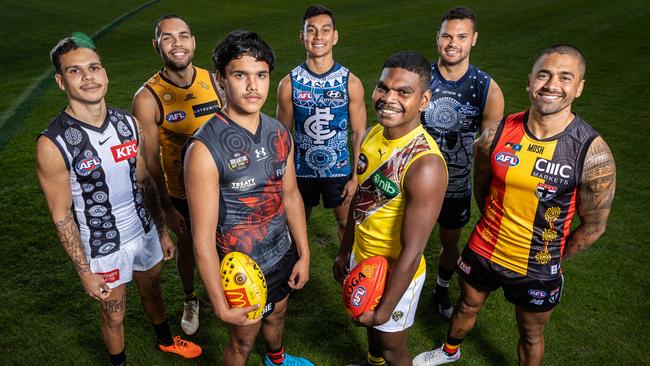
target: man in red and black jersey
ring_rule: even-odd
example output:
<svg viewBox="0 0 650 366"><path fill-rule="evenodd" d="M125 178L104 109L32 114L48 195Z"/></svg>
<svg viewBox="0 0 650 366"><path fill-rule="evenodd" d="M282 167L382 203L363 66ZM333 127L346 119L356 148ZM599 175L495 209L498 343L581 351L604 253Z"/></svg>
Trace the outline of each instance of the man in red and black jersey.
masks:
<svg viewBox="0 0 650 366"><path fill-rule="evenodd" d="M437 365L455 361L460 358L460 343L475 324L478 312L491 292L502 287L507 300L515 304L519 334L518 353L520 365L541 365L544 352L544 328L560 300L563 284L561 262L592 245L604 231L614 195L616 182L615 164L608 146L593 128L572 110L572 101L581 95L584 85L585 60L581 52L573 46L557 45L544 50L534 63L527 88L531 105L529 110L508 116L496 128L481 136L476 145L474 193L482 214L458 262L457 271L461 278L461 298L453 314L446 341L441 348L421 354L414 359L414 365ZM581 224L570 234L571 220L576 212L580 218Z"/></svg>
<svg viewBox="0 0 650 366"><path fill-rule="evenodd" d="M215 49L213 55L218 81L225 92L225 107L212 118L190 139L184 160L186 189L190 211L191 225L197 266L216 315L225 322L231 324L230 337L224 351L223 365L245 365L260 329L267 348L263 363L268 366L279 365L314 366L306 359L285 354L282 339L288 297L292 290L302 288L308 280L310 255L303 204L296 182L291 136L282 123L260 112L268 94L270 73L276 60L271 49L255 32L237 31L228 35ZM257 305L239 308L230 308L226 300L219 274L219 257L233 251L243 252L257 262L264 273L268 287L267 304L260 318L248 319L246 313L257 309Z"/></svg>

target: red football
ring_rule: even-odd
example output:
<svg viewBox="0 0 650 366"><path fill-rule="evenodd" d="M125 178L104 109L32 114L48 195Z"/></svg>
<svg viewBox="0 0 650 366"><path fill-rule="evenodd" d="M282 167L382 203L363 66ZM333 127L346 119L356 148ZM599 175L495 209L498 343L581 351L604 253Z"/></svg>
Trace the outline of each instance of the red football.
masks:
<svg viewBox="0 0 650 366"><path fill-rule="evenodd" d="M344 304L352 317L357 317L363 313L374 310L380 301L384 291L388 275L388 262L386 258L382 256L374 256L365 259L356 265L351 271L345 281L343 288L343 298Z"/></svg>

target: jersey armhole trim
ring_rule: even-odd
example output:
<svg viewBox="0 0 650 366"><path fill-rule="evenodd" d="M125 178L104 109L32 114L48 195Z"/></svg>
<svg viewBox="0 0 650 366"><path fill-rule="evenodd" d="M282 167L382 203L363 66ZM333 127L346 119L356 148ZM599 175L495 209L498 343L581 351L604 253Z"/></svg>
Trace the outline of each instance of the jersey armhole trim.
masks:
<svg viewBox="0 0 650 366"><path fill-rule="evenodd" d="M45 133L41 133L37 138L37 142L41 137L45 137L49 139L57 148L61 154L63 160L68 171L71 169L71 166L66 153L62 146L53 138Z"/></svg>
<svg viewBox="0 0 650 366"><path fill-rule="evenodd" d="M156 125L158 126L162 125L164 116L164 111L162 103L158 95L151 86L147 83L143 85L150 91L154 98L158 106L160 115L159 119L156 121Z"/></svg>
<svg viewBox="0 0 650 366"><path fill-rule="evenodd" d="M497 143L499 140L505 126L506 118L507 117L503 117L498 126L495 135L491 144L490 147L488 156L491 156L493 153Z"/></svg>

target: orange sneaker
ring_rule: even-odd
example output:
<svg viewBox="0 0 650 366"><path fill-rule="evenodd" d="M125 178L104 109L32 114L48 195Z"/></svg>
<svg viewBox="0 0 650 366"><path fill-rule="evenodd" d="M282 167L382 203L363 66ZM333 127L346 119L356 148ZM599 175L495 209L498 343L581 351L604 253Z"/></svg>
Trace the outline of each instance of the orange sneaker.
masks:
<svg viewBox="0 0 650 366"><path fill-rule="evenodd" d="M176 354L182 357L189 359L195 358L201 355L203 349L198 345L190 341L184 340L179 336L175 336L173 339L173 344L167 346L160 344L157 345L161 351Z"/></svg>

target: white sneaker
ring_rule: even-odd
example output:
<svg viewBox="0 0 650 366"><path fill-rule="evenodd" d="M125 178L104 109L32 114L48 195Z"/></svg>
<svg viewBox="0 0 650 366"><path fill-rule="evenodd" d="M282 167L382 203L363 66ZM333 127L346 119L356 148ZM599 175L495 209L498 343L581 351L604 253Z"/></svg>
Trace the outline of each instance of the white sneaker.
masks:
<svg viewBox="0 0 650 366"><path fill-rule="evenodd" d="M460 359L461 353L459 348L455 354L449 355L443 350L444 344L440 348L430 351L422 353L418 355L414 358L412 362L413 366L429 366L440 365L457 361Z"/></svg>
<svg viewBox="0 0 650 366"><path fill-rule="evenodd" d="M195 334L199 326L199 304L198 299L192 299L184 302L183 310L183 314L181 322L181 327L184 333L189 336Z"/></svg>

